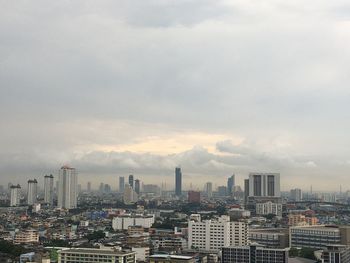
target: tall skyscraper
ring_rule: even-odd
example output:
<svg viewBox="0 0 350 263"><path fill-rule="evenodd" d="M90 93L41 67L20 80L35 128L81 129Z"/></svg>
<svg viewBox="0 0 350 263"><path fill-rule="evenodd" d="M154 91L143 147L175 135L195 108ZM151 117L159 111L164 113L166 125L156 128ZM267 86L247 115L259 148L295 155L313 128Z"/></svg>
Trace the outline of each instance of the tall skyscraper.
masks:
<svg viewBox="0 0 350 263"><path fill-rule="evenodd" d="M134 188L135 191L139 196L140 192L140 181L141 180L137 179L136 178Z"/></svg>
<svg viewBox="0 0 350 263"><path fill-rule="evenodd" d="M52 206L53 204L53 191L54 178L52 174L48 175L45 175L44 178L44 202Z"/></svg>
<svg viewBox="0 0 350 263"><path fill-rule="evenodd" d="M87 192L91 192L91 182L88 182L87 185Z"/></svg>
<svg viewBox="0 0 350 263"><path fill-rule="evenodd" d="M290 192L290 196L292 200L297 201L301 201L302 199L302 190L297 188L296 189L292 189Z"/></svg>
<svg viewBox="0 0 350 263"><path fill-rule="evenodd" d="M18 206L20 203L20 192L21 188L19 184L15 185L11 185L10 188L10 206Z"/></svg>
<svg viewBox="0 0 350 263"><path fill-rule="evenodd" d="M134 188L134 179L133 175L129 175L128 181L130 186L132 187L130 188Z"/></svg>
<svg viewBox="0 0 350 263"><path fill-rule="evenodd" d="M245 179L244 182L244 199L245 205L248 201L249 191L249 179Z"/></svg>
<svg viewBox="0 0 350 263"><path fill-rule="evenodd" d="M125 185L125 181L124 177L121 177L120 175L119 180L119 192L122 193L124 192Z"/></svg>
<svg viewBox="0 0 350 263"><path fill-rule="evenodd" d="M28 205L32 205L36 203L37 199L37 180L35 179L33 180L28 180L27 197L27 203Z"/></svg>
<svg viewBox="0 0 350 263"><path fill-rule="evenodd" d="M234 174L228 178L227 183L227 191L228 195L232 195L233 191L233 187L235 186L235 176Z"/></svg>
<svg viewBox="0 0 350 263"><path fill-rule="evenodd" d="M260 197L280 197L280 174L276 173L250 173L249 176L249 196Z"/></svg>
<svg viewBox="0 0 350 263"><path fill-rule="evenodd" d="M211 182L207 182L205 187L205 191L207 195L208 198L211 198L212 196L212 184Z"/></svg>
<svg viewBox="0 0 350 263"><path fill-rule="evenodd" d="M175 170L175 195L177 196L181 196L182 194L182 174L181 169L180 167L176 167Z"/></svg>
<svg viewBox="0 0 350 263"><path fill-rule="evenodd" d="M67 166L62 166L59 172L58 201L58 207L61 208L69 209L76 208L77 206L77 174L75 168L74 168Z"/></svg>
<svg viewBox="0 0 350 263"><path fill-rule="evenodd" d="M129 184L126 184L124 190L123 196L123 200L125 204L130 204L136 202L138 200L138 196L137 194Z"/></svg>

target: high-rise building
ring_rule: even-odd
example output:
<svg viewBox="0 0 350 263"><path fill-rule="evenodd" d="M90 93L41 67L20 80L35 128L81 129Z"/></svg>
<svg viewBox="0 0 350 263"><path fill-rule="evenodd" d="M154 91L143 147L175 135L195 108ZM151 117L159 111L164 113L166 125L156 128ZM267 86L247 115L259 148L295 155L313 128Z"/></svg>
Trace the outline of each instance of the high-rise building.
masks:
<svg viewBox="0 0 350 263"><path fill-rule="evenodd" d="M124 192L125 182L125 181L124 177L121 177L120 175L119 180L119 192L122 193Z"/></svg>
<svg viewBox="0 0 350 263"><path fill-rule="evenodd" d="M88 182L87 185L87 192L91 192L91 182Z"/></svg>
<svg viewBox="0 0 350 263"><path fill-rule="evenodd" d="M225 186L219 186L218 189L218 195L221 197L223 197L227 195L227 187Z"/></svg>
<svg viewBox="0 0 350 263"><path fill-rule="evenodd" d="M62 166L59 172L59 176L58 180L59 184L58 188L58 207L61 208L69 209L76 208L77 206L77 176L76 169L68 166Z"/></svg>
<svg viewBox="0 0 350 263"><path fill-rule="evenodd" d="M132 186L130 187L134 189L134 176L133 175L129 175L128 179L129 185Z"/></svg>
<svg viewBox="0 0 350 263"><path fill-rule="evenodd" d="M28 180L27 198L27 204L29 205L33 205L37 200L37 180L35 179L33 180Z"/></svg>
<svg viewBox="0 0 350 263"><path fill-rule="evenodd" d="M134 182L134 189L135 191L139 196L140 192L140 180L138 179L137 178Z"/></svg>
<svg viewBox="0 0 350 263"><path fill-rule="evenodd" d="M216 220L207 220L201 221L200 215L195 214L190 216L190 219L188 223L188 247L206 250L219 250L223 247L228 246L243 246L248 244L248 226L246 222L230 221L230 217L225 215L221 216Z"/></svg>
<svg viewBox="0 0 350 263"><path fill-rule="evenodd" d="M249 191L249 179L245 179L244 182L244 199L245 205L248 201Z"/></svg>
<svg viewBox="0 0 350 263"><path fill-rule="evenodd" d="M45 175L44 178L44 202L52 206L53 204L53 191L54 178L52 174L48 175Z"/></svg>
<svg viewBox="0 0 350 263"><path fill-rule="evenodd" d="M249 196L258 197L280 197L280 175L277 173L250 173L249 176Z"/></svg>
<svg viewBox="0 0 350 263"><path fill-rule="evenodd" d="M231 196L233 192L233 188L235 185L235 176L234 174L228 178L227 183L227 194Z"/></svg>
<svg viewBox="0 0 350 263"><path fill-rule="evenodd" d="M129 204L134 203L138 200L138 196L137 194L132 187L128 184L126 184L124 189L123 200L125 204Z"/></svg>
<svg viewBox="0 0 350 263"><path fill-rule="evenodd" d="M207 182L205 187L205 191L207 195L208 198L211 198L212 196L212 184L211 182Z"/></svg>
<svg viewBox="0 0 350 263"><path fill-rule="evenodd" d="M18 206L20 203L20 194L21 188L19 184L15 185L11 185L10 188L10 206Z"/></svg>
<svg viewBox="0 0 350 263"><path fill-rule="evenodd" d="M302 190L297 188L296 189L292 189L290 192L290 196L292 200L297 201L301 201L302 199Z"/></svg>
<svg viewBox="0 0 350 263"><path fill-rule="evenodd" d="M181 169L180 167L176 167L175 170L175 195L177 196L181 196L182 194L182 174Z"/></svg>

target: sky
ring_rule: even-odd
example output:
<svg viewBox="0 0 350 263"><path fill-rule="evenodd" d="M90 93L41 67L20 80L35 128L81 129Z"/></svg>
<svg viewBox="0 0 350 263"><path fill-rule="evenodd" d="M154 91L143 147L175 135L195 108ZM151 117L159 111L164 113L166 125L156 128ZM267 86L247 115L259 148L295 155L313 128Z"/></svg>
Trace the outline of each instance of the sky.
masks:
<svg viewBox="0 0 350 263"><path fill-rule="evenodd" d="M350 127L350 2L345 0L147 0L90 0L58 1L0 0L0 184L24 183L33 177L42 181L44 174L57 174L61 165L68 164L77 169L82 185L91 180L96 188L100 182L107 182L116 188L118 176L134 175L145 183L166 183L169 190L174 186L174 166L181 166L184 178L184 188L202 189L205 182L210 181L217 185L225 185L228 177L235 172L237 184L241 185L250 172L280 172L282 191L297 187L308 190L312 184L314 190L328 190L349 189L350 151L349 131Z"/></svg>

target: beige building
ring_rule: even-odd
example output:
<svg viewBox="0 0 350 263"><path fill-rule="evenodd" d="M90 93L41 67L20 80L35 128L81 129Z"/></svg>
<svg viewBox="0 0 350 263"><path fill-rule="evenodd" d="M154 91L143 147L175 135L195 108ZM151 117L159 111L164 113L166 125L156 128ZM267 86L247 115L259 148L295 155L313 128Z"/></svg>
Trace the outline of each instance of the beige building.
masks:
<svg viewBox="0 0 350 263"><path fill-rule="evenodd" d="M15 234L14 241L14 243L21 244L35 243L39 242L39 235L37 231L35 230L30 229L28 230L24 230L19 232Z"/></svg>

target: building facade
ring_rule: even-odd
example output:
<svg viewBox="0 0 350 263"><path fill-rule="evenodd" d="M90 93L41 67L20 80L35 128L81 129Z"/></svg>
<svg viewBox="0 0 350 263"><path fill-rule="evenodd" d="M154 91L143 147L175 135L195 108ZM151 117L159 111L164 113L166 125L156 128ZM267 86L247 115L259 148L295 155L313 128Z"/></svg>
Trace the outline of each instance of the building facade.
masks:
<svg viewBox="0 0 350 263"><path fill-rule="evenodd" d="M68 166L62 166L59 172L58 185L58 207L61 208L68 209L72 209L77 207L77 176L76 169Z"/></svg>
<svg viewBox="0 0 350 263"><path fill-rule="evenodd" d="M125 183L125 178L121 176L119 178L119 191L120 193L124 193Z"/></svg>
<svg viewBox="0 0 350 263"><path fill-rule="evenodd" d="M136 252L128 252L119 250L107 249L80 248L73 248L69 249L63 249L58 251L58 263L86 263L107 262L131 263L136 263Z"/></svg>
<svg viewBox="0 0 350 263"><path fill-rule="evenodd" d="M297 188L296 189L292 189L290 192L290 196L291 200L296 201L302 201L303 197L302 196L302 190Z"/></svg>
<svg viewBox="0 0 350 263"><path fill-rule="evenodd" d="M144 228L150 228L153 224L155 220L154 214L149 216L124 216L114 217L112 221L112 228L115 230L127 230L131 226L140 226Z"/></svg>
<svg viewBox="0 0 350 263"><path fill-rule="evenodd" d="M200 215L191 215L190 219L188 223L188 245L189 249L194 248L208 250L218 250L226 246L240 246L248 244L248 225L244 222L234 221L230 221L230 217L224 215L220 217L215 220L207 220L201 221Z"/></svg>
<svg viewBox="0 0 350 263"><path fill-rule="evenodd" d="M35 179L33 180L28 180L27 197L27 203L28 205L32 205L36 203L37 201L37 180Z"/></svg>
<svg viewBox="0 0 350 263"><path fill-rule="evenodd" d="M256 203L256 214L259 215L267 215L271 214L275 215L279 217L282 217L282 204L278 203L274 203L270 201L262 203Z"/></svg>
<svg viewBox="0 0 350 263"><path fill-rule="evenodd" d="M281 196L280 191L280 174L276 173L250 173L249 176L249 196L260 197L279 197Z"/></svg>
<svg viewBox="0 0 350 263"><path fill-rule="evenodd" d="M179 197L182 195L182 174L181 169L180 167L176 167L175 170L175 195Z"/></svg>
<svg viewBox="0 0 350 263"><path fill-rule="evenodd" d="M288 263L289 248L267 248L260 246L254 245L249 246L224 247L222 250L222 263Z"/></svg>
<svg viewBox="0 0 350 263"><path fill-rule="evenodd" d="M53 188L54 182L54 178L52 174L50 175L45 175L44 178L44 201L46 204L53 205L53 193L54 189Z"/></svg>
<svg viewBox="0 0 350 263"><path fill-rule="evenodd" d="M233 188L235 185L235 174L234 174L228 178L227 183L227 193L228 195L232 195L233 193Z"/></svg>
<svg viewBox="0 0 350 263"><path fill-rule="evenodd" d="M10 206L18 206L20 203L20 194L21 188L19 184L15 185L10 186Z"/></svg>

